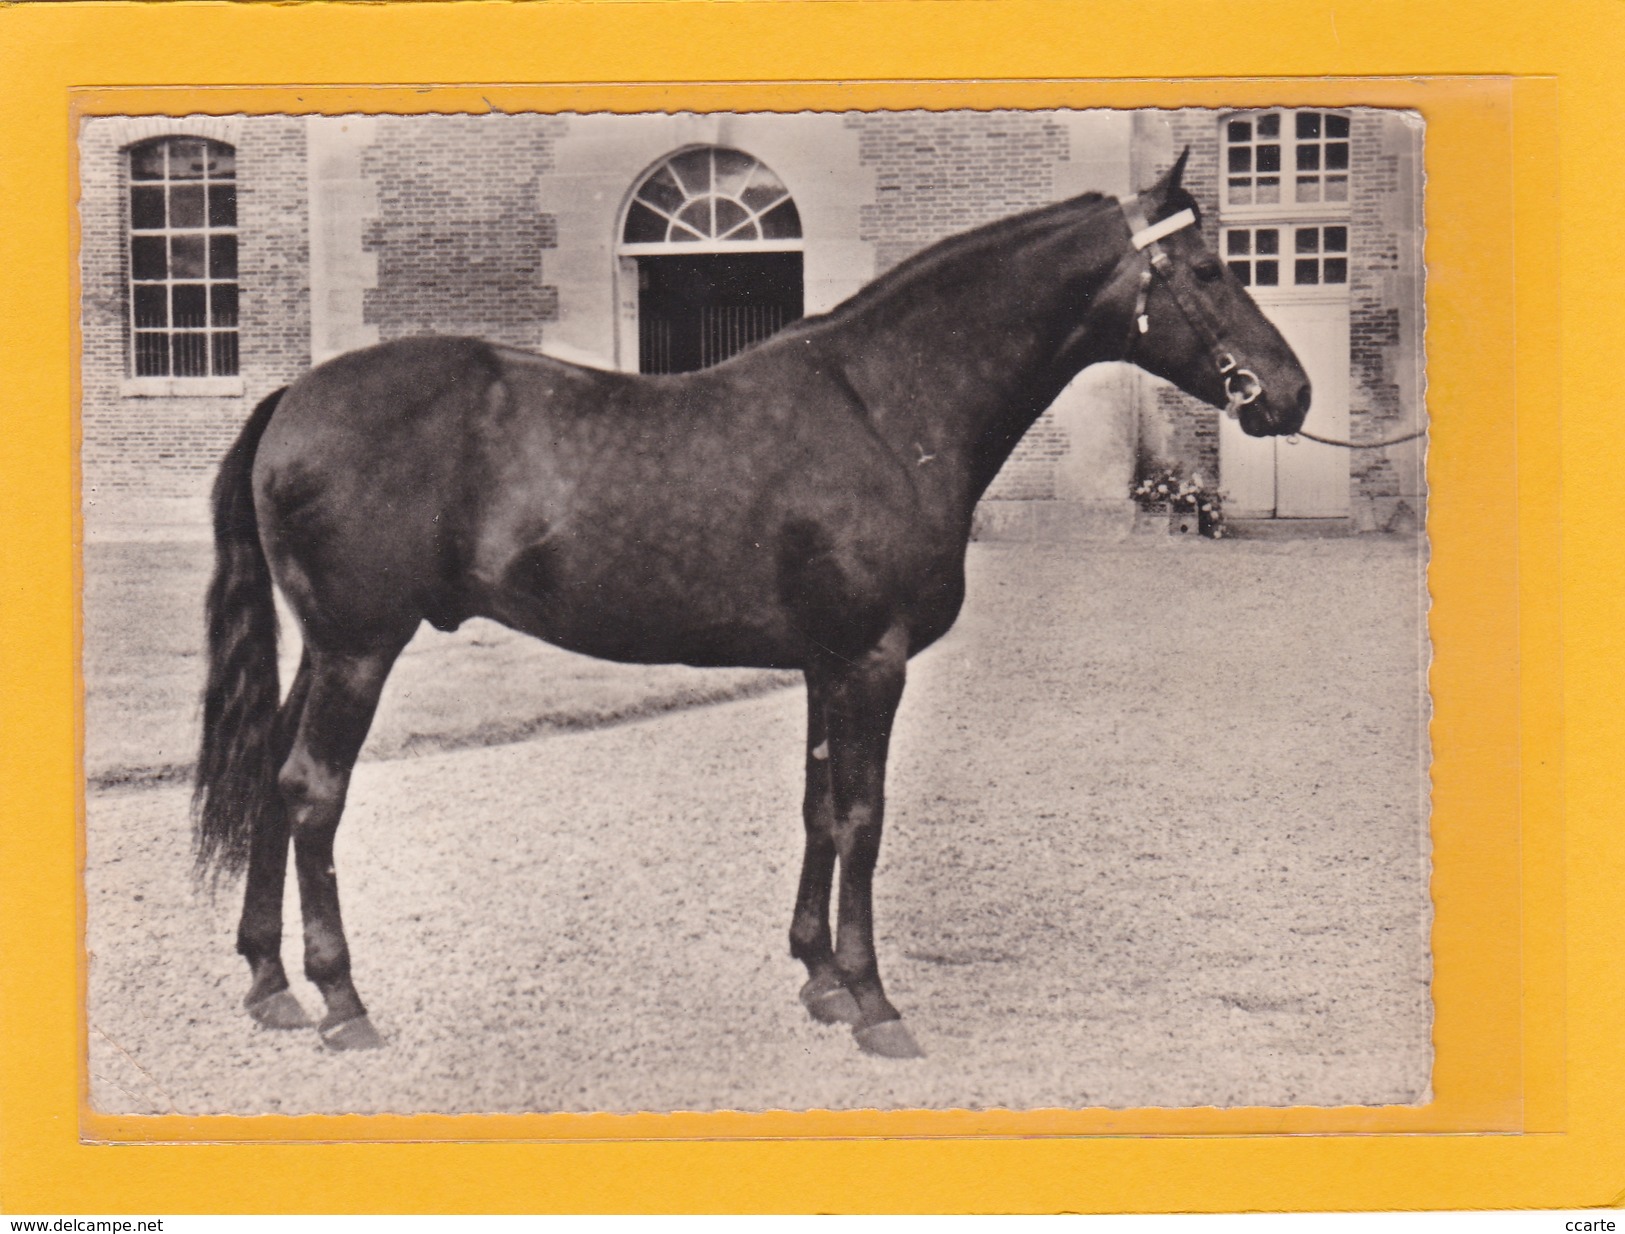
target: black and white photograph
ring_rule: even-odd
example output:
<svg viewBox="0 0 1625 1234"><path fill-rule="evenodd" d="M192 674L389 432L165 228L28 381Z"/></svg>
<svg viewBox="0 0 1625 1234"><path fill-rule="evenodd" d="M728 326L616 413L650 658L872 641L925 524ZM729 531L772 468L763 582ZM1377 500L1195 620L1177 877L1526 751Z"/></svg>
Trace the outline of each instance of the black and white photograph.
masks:
<svg viewBox="0 0 1625 1234"><path fill-rule="evenodd" d="M92 116L78 126L87 1104L107 1115L1378 1107L1427 1103L1433 1064L1423 120L1401 109L1282 106L1229 109Z"/></svg>

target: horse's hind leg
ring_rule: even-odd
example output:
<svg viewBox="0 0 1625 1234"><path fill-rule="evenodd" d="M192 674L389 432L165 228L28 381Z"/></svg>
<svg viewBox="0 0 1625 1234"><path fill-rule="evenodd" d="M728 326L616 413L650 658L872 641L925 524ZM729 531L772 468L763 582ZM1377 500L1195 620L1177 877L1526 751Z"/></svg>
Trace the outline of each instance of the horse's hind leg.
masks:
<svg viewBox="0 0 1625 1234"><path fill-rule="evenodd" d="M305 935L305 973L323 995L327 1012L317 1029L331 1048L367 1048L381 1044L350 978L350 959L341 919L332 848L353 767L372 720L384 682L404 642L404 637L382 649L360 654L340 654L318 650L311 653L311 683L297 732L279 778L292 832Z"/></svg>
<svg viewBox="0 0 1625 1234"><path fill-rule="evenodd" d="M799 995L811 1016L823 1023L859 1024L858 1004L843 984L836 970L829 916L829 904L837 855L834 827L835 816L831 783L824 675L816 669L807 670L808 717L805 790L803 813L805 832L804 858L790 935L791 955L806 966L809 976Z"/></svg>
<svg viewBox="0 0 1625 1234"><path fill-rule="evenodd" d="M243 1003L255 1020L268 1028L287 1029L306 1027L311 1023L291 991L281 957L283 902L289 842L289 830L286 809L267 811L252 839L242 914L239 925L237 947L251 967L251 987ZM273 741L273 765L280 766L288 756L310 686L310 662L308 654L302 658L297 675L279 711Z"/></svg>

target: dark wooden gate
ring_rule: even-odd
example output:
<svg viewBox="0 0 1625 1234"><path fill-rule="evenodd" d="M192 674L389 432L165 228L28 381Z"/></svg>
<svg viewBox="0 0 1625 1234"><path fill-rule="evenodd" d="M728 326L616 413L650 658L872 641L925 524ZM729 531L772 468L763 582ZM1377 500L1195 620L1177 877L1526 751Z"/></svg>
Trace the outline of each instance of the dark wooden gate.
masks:
<svg viewBox="0 0 1625 1234"><path fill-rule="evenodd" d="M639 256L639 371L654 374L693 371L710 366L767 337L802 316L804 299L802 253L796 252Z"/></svg>

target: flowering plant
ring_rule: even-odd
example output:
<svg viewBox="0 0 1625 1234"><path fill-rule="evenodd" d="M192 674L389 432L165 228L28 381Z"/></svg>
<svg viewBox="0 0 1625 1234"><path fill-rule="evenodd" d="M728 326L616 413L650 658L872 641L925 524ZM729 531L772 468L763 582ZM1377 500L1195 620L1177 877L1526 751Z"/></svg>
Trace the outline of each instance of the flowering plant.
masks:
<svg viewBox="0 0 1625 1234"><path fill-rule="evenodd" d="M1132 486L1130 496L1142 510L1162 510L1197 513L1200 533L1215 539L1225 535L1221 493L1207 484L1200 472L1185 477L1181 468L1176 466L1161 468L1144 476Z"/></svg>

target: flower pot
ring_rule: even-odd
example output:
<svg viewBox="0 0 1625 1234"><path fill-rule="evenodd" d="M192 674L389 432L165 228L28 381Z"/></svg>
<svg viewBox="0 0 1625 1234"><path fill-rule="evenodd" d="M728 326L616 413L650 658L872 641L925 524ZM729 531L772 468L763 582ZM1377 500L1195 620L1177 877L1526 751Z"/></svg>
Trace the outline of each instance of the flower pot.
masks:
<svg viewBox="0 0 1625 1234"><path fill-rule="evenodd" d="M1186 535L1195 536L1200 533L1199 511L1193 507L1183 506L1171 509L1168 516L1168 531L1170 535L1177 536Z"/></svg>

